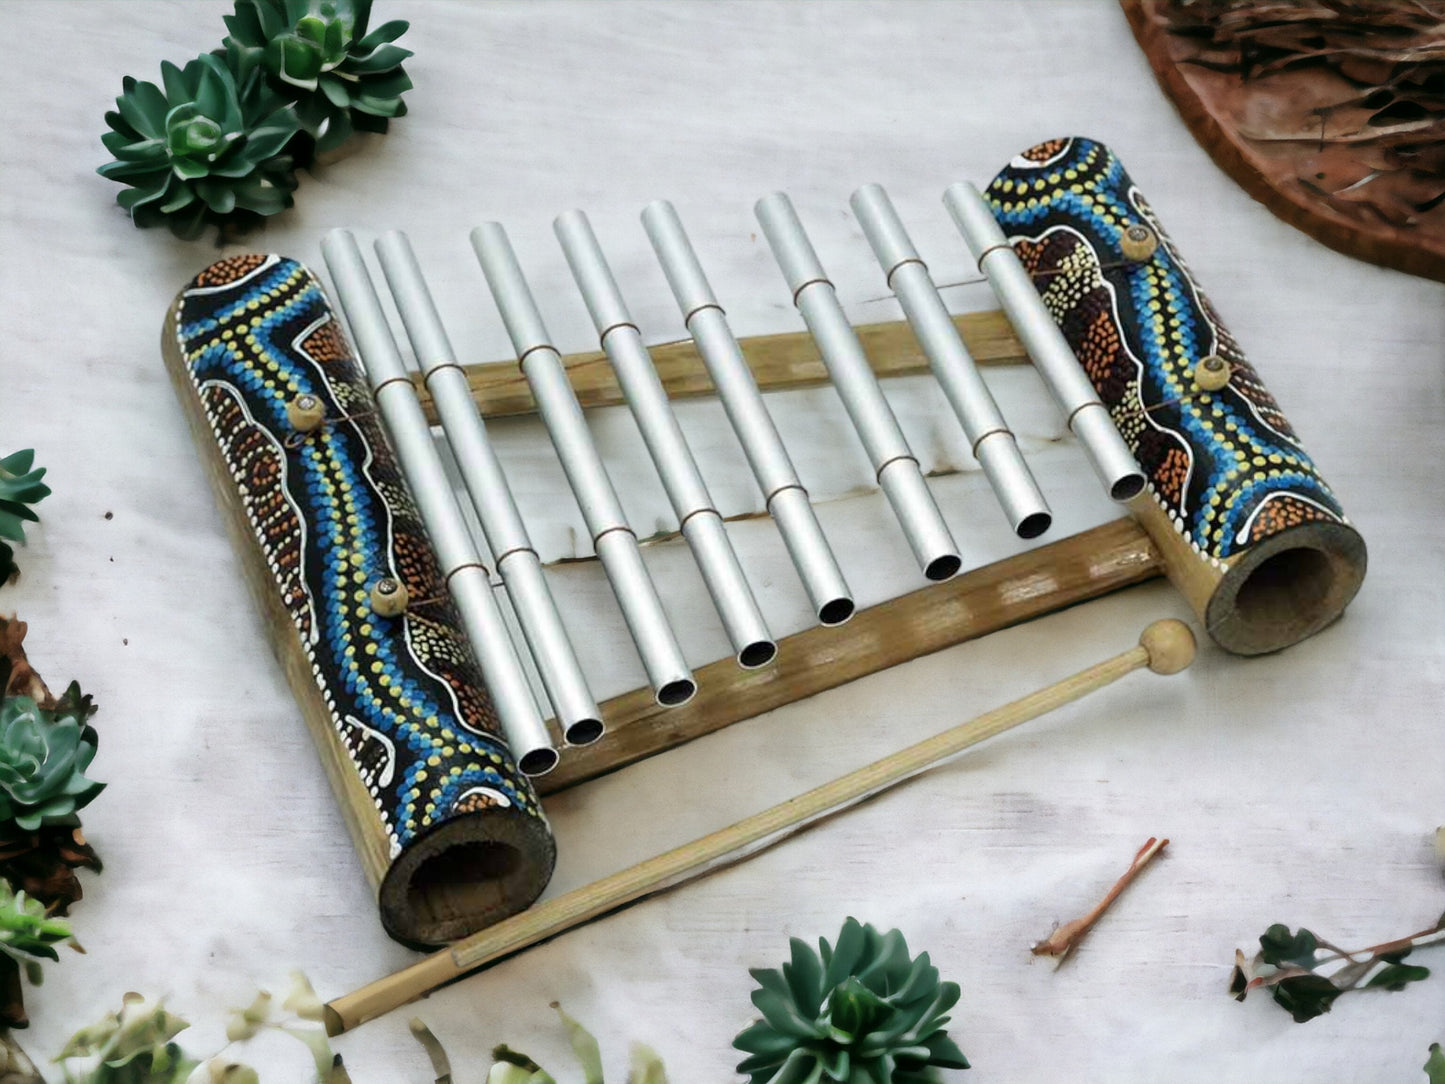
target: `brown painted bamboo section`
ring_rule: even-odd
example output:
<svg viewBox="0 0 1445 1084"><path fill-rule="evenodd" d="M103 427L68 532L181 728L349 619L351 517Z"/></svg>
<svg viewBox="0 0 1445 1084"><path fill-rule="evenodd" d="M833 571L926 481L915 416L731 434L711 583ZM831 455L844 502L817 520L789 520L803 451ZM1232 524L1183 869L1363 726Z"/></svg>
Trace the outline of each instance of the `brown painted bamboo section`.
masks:
<svg viewBox="0 0 1445 1084"><path fill-rule="evenodd" d="M828 384L827 372L808 332L790 332L744 338L739 343L762 391L803 388ZM475 402L485 418L535 413L535 403L515 360L464 366ZM906 322L885 322L857 326L856 330L876 373L883 378L928 373L928 362ZM1028 357L1001 311L987 311L957 315L953 319L976 361L981 365L1026 364ZM704 397L715 393L695 344L689 339L650 348L652 358L670 398ZM569 379L583 408L619 405L626 401L603 351L591 351L564 356ZM436 412L420 375L412 376L430 422L438 424Z"/></svg>
<svg viewBox="0 0 1445 1084"><path fill-rule="evenodd" d="M557 769L536 781L543 795L556 792L748 718L885 669L1161 575L1164 570L1162 556L1143 529L1131 519L1119 519L861 611L840 627L815 627L782 639L775 664L755 671L741 671L729 657L696 670L700 692L686 706L659 708L648 688L637 689L608 701L601 706L610 730L605 741L569 750Z"/></svg>
<svg viewBox="0 0 1445 1084"><path fill-rule="evenodd" d="M1187 625L1166 619L1146 627L1137 646L1021 698L958 725L711 834L538 905L325 1006L327 1033L336 1036L478 969L656 893L673 888L757 854L804 829L921 774L977 744L1088 695L1145 666L1162 675L1178 673L1191 664L1196 646Z"/></svg>

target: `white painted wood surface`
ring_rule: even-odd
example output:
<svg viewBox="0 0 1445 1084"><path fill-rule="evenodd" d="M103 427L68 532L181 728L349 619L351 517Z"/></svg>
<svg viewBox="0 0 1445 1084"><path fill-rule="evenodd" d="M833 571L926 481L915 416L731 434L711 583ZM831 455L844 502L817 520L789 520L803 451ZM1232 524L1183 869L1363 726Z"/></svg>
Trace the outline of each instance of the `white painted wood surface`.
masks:
<svg viewBox="0 0 1445 1084"><path fill-rule="evenodd" d="M647 337L678 338L677 315L635 216L654 197L676 202L740 334L799 326L749 209L768 190L789 189L858 320L893 312L845 199L862 182L886 184L940 281L967 277L967 258L938 201L951 180L985 181L1017 151L1051 135L1088 134L1118 150L1371 544L1371 575L1344 622L1287 654L1247 662L1207 650L1190 674L1135 678L745 865L598 923L436 995L418 1009L454 1052L458 1082L481 1082L486 1050L501 1040L567 1067L554 998L596 1030L619 1080L631 1039L655 1045L679 1082L736 1080L729 1042L751 1017L747 968L782 961L788 936L833 936L847 914L901 929L965 990L954 1029L979 1081L1411 1081L1445 1026L1445 979L1396 994L1350 996L1328 1017L1300 1027L1263 998L1238 1006L1223 993L1232 955L1273 921L1307 924L1334 941L1365 944L1425 926L1445 903L1429 840L1444 816L1441 424L1445 315L1440 286L1346 260L1275 220L1212 167L1159 93L1117 10L1108 3L467 5L377 0L378 16L411 18L412 113L353 157L302 179L298 205L252 241L317 266L324 229L408 229L457 343L472 361L506 356L506 341L466 244L466 228L489 217L505 221L563 349L590 346L587 322L549 228L555 213L586 208ZM244 588L157 351L161 318L176 289L221 251L130 228L98 166L103 115L126 73L146 78L217 43L225 3L33 3L9 0L2 13L9 48L0 79L0 452L34 445L55 491L1 605L31 622L31 658L54 685L77 676L101 703L98 775L111 783L84 820L108 867L73 914L88 956L67 956L27 998L35 1024L23 1041L39 1058L134 989L164 994L197 1024L192 1047L218 1045L224 1010L302 966L325 997L341 993L413 958L384 937L332 800ZM935 656L749 722L552 802L562 854L552 891L563 890L703 833L1124 647L1151 617L1186 614L1168 588L1156 584ZM883 598L917 582L905 549L877 496L840 499L868 481L832 391L780 395L779 417L822 509L861 599ZM1012 549L937 390L923 380L892 383L888 392L929 467L948 471L935 491L971 558L981 563ZM1051 410L1020 373L990 378L1023 435L1065 532L1110 515ZM639 671L590 565L556 575L602 695L636 684ZM1092 904L1151 833L1173 843L1061 971L1028 956L1027 945ZM500 426L504 454L554 556L575 545L535 423ZM340 1041L357 1084L431 1079L399 1013ZM722 654L722 636L683 550L667 543L648 550L697 663ZM741 512L757 498L715 404L681 410L721 504ZM803 599L769 526L752 523L736 533L778 633L799 625ZM643 532L670 518L625 412L594 416ZM304 1053L271 1043L254 1052L267 1081L304 1080ZM991 303L976 286L949 294L959 310Z"/></svg>

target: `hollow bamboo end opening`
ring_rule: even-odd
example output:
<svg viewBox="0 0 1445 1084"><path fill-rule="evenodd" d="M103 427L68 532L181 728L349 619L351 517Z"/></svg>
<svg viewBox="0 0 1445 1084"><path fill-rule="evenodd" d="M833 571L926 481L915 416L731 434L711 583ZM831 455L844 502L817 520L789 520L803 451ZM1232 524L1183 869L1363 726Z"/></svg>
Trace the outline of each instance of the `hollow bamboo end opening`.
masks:
<svg viewBox="0 0 1445 1084"><path fill-rule="evenodd" d="M510 808L498 807L450 819L403 850L390 868L380 888L380 913L384 928L397 942L426 949L450 943L525 909L543 892L555 863L555 844L544 826L533 817L523 817Z"/></svg>
<svg viewBox="0 0 1445 1084"><path fill-rule="evenodd" d="M1253 547L1232 562L1209 601L1204 618L1211 638L1227 650L1244 656L1278 651L1317 633L1340 616L1359 589L1366 571L1367 557L1364 539L1348 524L1321 522L1301 525L1271 537Z"/></svg>

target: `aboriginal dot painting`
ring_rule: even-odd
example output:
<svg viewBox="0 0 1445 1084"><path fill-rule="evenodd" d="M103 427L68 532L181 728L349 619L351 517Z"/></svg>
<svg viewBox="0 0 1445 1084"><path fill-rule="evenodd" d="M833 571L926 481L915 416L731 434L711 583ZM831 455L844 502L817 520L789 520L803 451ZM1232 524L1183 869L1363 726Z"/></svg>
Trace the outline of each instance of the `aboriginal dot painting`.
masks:
<svg viewBox="0 0 1445 1084"><path fill-rule="evenodd" d="M485 809L512 809L520 817L543 819L533 788L518 771L451 604L420 520L371 406L370 392L316 279L300 263L273 255L246 255L220 261L200 274L181 295L176 318L178 346L222 454L334 723L387 830L393 858L413 839L450 818ZM387 576L402 581L417 604L396 618L381 617L370 609L370 588ZM308 392L323 402L328 421L312 433L297 433L287 420L287 402Z"/></svg>
<svg viewBox="0 0 1445 1084"><path fill-rule="evenodd" d="M1197 552L1220 563L1269 536L1310 521L1346 522L1339 504L1300 445L1286 418L1206 299L1148 205L1114 154L1102 144L1076 137L1043 142L1020 155L992 182L986 194L1002 227L1149 480L1150 493ZM1152 229L1161 243L1147 259L1128 261L1120 248L1123 231L1140 223ZM1195 366L1208 355L1221 356L1230 366L1229 384L1217 392L1202 391L1194 385Z"/></svg>

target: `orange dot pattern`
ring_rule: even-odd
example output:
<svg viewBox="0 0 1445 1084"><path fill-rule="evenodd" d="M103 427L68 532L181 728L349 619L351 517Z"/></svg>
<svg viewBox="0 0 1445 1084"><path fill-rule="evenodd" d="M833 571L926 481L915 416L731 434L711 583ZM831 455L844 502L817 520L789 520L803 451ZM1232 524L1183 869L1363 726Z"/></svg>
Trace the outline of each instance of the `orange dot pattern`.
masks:
<svg viewBox="0 0 1445 1084"><path fill-rule="evenodd" d="M1317 506L1297 499L1288 494L1280 494L1274 496L1260 508L1252 523L1250 542L1254 543L1283 531L1312 522L1328 521L1333 518Z"/></svg>

